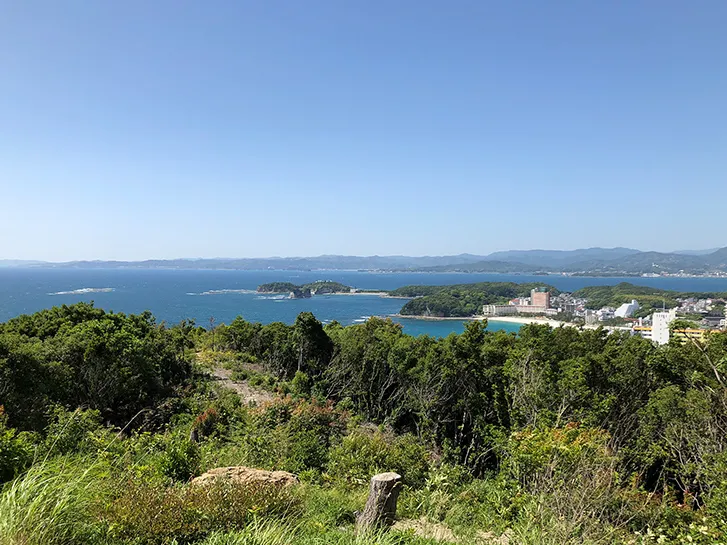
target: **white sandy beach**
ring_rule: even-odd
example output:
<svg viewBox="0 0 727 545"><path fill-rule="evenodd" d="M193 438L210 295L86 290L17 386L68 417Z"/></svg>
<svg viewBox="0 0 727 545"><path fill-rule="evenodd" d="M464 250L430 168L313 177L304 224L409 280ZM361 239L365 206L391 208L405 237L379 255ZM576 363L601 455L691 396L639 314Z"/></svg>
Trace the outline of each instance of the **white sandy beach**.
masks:
<svg viewBox="0 0 727 545"><path fill-rule="evenodd" d="M548 325L554 328L562 326L576 326L573 324L566 322L555 320L540 316L501 316L491 317L477 316L476 319L481 320L487 319L488 321L495 322L502 322L520 324L524 325L527 324L533 324Z"/></svg>

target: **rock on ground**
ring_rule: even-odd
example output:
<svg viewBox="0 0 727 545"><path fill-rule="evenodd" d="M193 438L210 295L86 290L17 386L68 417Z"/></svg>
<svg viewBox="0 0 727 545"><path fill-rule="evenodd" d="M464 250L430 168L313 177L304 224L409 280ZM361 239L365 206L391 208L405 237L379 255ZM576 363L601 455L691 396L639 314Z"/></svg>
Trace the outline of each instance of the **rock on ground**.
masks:
<svg viewBox="0 0 727 545"><path fill-rule="evenodd" d="M208 483L216 479L223 479L231 482L245 484L255 484L260 483L271 484L281 486L292 486L299 483L298 477L291 473L283 471L270 471L251 468L243 466L233 466L212 469L191 481L191 484L203 484Z"/></svg>

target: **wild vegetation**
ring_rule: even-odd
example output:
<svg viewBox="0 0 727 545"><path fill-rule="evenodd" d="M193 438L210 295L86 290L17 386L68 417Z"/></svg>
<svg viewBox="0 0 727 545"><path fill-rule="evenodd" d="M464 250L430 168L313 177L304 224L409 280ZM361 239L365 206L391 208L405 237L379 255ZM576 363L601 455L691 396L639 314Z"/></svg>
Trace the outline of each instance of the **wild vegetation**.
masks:
<svg viewBox="0 0 727 545"><path fill-rule="evenodd" d="M324 325L305 312L292 324L252 324L240 318L208 331L186 323L171 327L156 323L151 315L125 316L81 304L16 318L0 326L0 479L0 545L109 544L384 544L485 543L562 544L599 543L644 544L720 543L727 541L727 334L713 334L705 344L673 342L661 348L626 334L531 325L514 334L486 331L483 323L470 323L463 334L440 339L407 336L392 321L373 319L356 326ZM353 533L354 512L364 506L367 479L381 470L398 471L406 483L399 501L399 522L390 530L365 536ZM187 483L209 468L232 465L285 470L298 474L303 484L290 488L220 482L204 489ZM253 403L215 382L211 373L222 366L254 386L269 388L268 401Z"/></svg>
<svg viewBox="0 0 727 545"><path fill-rule="evenodd" d="M486 282L445 286L406 286L389 292L391 296L412 297L413 299L404 305L400 313L404 315L444 317L467 317L482 313L483 304L505 304L513 298L530 296L531 289L546 287L552 294L556 295L561 292L552 286L540 283Z"/></svg>

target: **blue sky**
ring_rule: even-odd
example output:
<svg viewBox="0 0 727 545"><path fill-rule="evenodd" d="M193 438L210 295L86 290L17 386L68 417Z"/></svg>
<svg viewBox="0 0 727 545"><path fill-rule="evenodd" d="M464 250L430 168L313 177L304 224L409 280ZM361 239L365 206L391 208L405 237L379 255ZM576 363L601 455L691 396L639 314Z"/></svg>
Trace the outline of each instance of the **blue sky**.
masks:
<svg viewBox="0 0 727 545"><path fill-rule="evenodd" d="M59 260L341 254L429 254L484 253L504 249L621 246L665 250L727 246L727 4L724 0L546 1L383 1L323 0L246 2L26 0L3 5L0 16L0 258Z"/></svg>

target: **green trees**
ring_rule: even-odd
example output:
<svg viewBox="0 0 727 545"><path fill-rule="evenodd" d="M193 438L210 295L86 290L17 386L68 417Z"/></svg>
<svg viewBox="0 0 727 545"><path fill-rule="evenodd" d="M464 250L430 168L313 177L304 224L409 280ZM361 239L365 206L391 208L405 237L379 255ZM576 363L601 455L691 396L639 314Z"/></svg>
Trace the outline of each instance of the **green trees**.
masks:
<svg viewBox="0 0 727 545"><path fill-rule="evenodd" d="M257 291L263 293L290 293L301 294L314 292L317 294L346 293L350 292L351 287L338 282L328 281L317 281L308 284L298 285L288 282L275 282L263 284L257 287Z"/></svg>
<svg viewBox="0 0 727 545"><path fill-rule="evenodd" d="M103 312L87 304L53 309L0 324L0 439L0 480L9 479L26 469L39 449L48 449L51 435L56 453L75 456L96 448L107 424L122 426L141 409L153 407L189 380L192 347L241 362L253 362L276 377L279 389L293 395L251 410L224 409L197 446L188 445L189 429L177 428L171 440L164 443L162 474L185 481L236 425L235 441L242 443L246 463L287 468L321 480L331 477L352 483L387 465L408 473L411 481L421 485L434 461L445 461L476 477L497 474L498 483L514 493L557 495L556 517L578 517L582 524L614 507L617 521L631 496L645 491L707 514L717 527L727 514L724 477L727 460L727 334L715 333L704 342L671 343L663 347L625 333L527 324L518 334L486 331L487 322L469 322L462 334L440 339L407 336L393 321L377 318L350 327L333 322L324 327L311 313L301 313L293 323L251 324L240 318L207 332L186 323L171 328L157 324L149 313L131 316ZM176 400L177 422L200 428L215 411L198 405L201 387L190 398ZM576 490L584 492L590 510L575 512Z"/></svg>
<svg viewBox="0 0 727 545"><path fill-rule="evenodd" d="M389 320L373 318L365 323L344 328L340 326L328 329L336 347L333 357L324 375L329 395L338 399L349 398L360 413L371 419L382 419L392 415L398 405L401 394L398 374L390 364L389 357L395 343L402 335L401 326Z"/></svg>
<svg viewBox="0 0 727 545"><path fill-rule="evenodd" d="M325 332L321 323L309 312L304 312L298 315L293 326L293 343L298 356L296 371L302 371L314 376L320 376L331 359L333 351L333 343ZM291 378L291 374L289 369L285 378Z"/></svg>
<svg viewBox="0 0 727 545"><path fill-rule="evenodd" d="M0 325L0 405L4 406L10 425L26 429L41 429L44 425L49 405L58 405L69 408L83 407L98 410L105 421L124 424L141 409L149 407L171 393L174 388L189 378L191 371L188 349L191 345L189 328L184 324L174 328L156 325L150 312L133 315L108 313L83 303L78 305L58 307L29 316L23 316Z"/></svg>

